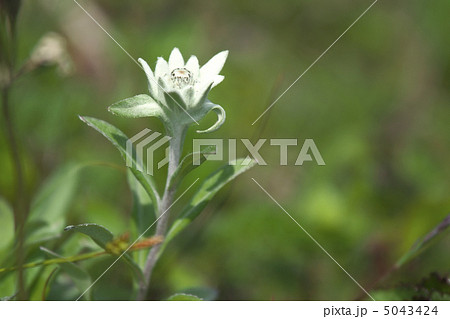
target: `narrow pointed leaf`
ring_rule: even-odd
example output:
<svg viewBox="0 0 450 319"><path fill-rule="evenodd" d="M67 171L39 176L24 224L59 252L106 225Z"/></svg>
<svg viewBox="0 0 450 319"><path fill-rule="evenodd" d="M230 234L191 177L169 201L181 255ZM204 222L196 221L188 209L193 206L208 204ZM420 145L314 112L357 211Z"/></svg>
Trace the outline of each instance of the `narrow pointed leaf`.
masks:
<svg viewBox="0 0 450 319"><path fill-rule="evenodd" d="M82 224L78 225L71 225L66 227L65 230L68 231L73 230L84 234L89 236L93 241L103 249L107 250L107 244L113 241L114 237L112 233L106 228L100 225L96 224ZM125 253L122 257L125 262L132 268L133 272L137 277L138 279L142 279L143 277L142 271L129 254Z"/></svg>
<svg viewBox="0 0 450 319"><path fill-rule="evenodd" d="M91 223L93 224L86 224L72 225L68 226L63 230L68 231L74 231L82 233L88 236L98 245L102 248L106 250L106 245L113 240L114 236L108 229L100 225Z"/></svg>

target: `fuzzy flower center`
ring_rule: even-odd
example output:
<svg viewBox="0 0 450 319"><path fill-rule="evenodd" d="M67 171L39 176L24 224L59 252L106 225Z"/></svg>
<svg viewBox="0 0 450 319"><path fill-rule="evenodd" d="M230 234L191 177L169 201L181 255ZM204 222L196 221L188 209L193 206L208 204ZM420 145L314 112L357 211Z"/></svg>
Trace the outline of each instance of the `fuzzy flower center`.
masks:
<svg viewBox="0 0 450 319"><path fill-rule="evenodd" d="M185 87L187 85L192 84L193 80L193 77L191 72L185 68L176 68L171 72L170 76L171 80L174 85L175 86L179 88Z"/></svg>

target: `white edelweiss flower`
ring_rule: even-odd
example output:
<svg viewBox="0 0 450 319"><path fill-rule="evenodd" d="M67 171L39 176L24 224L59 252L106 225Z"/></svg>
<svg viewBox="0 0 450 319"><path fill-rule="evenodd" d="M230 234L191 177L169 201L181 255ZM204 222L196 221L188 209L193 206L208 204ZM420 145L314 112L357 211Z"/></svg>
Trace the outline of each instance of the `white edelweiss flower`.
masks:
<svg viewBox="0 0 450 319"><path fill-rule="evenodd" d="M138 60L142 66L147 76L150 96L155 102L164 107L169 117L174 114L178 114L177 119L184 123L188 123L197 122L207 114L210 110L214 110L218 115L219 119L215 125L209 129L201 132L209 132L219 128L225 119L225 112L222 107L213 103L206 98L211 89L223 81L224 77L219 74L223 67L228 55L228 51L223 51L217 54L201 67L196 56L192 56L185 62L181 53L178 48L174 48L171 53L168 62L160 57L157 61L154 72L142 58Z"/></svg>

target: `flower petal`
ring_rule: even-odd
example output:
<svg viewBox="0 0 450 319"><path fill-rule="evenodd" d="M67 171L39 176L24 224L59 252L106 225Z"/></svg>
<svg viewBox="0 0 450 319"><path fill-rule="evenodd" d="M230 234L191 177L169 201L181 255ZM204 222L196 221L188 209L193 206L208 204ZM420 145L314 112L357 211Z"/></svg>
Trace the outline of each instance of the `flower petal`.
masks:
<svg viewBox="0 0 450 319"><path fill-rule="evenodd" d="M141 58L139 58L138 61L142 66L143 69L146 74L148 81L148 88L151 96L155 97L157 93L157 83L153 73L147 62Z"/></svg>
<svg viewBox="0 0 450 319"><path fill-rule="evenodd" d="M219 74L223 67L228 55L228 50L221 52L217 54L208 61L200 70L200 77L203 78L211 78Z"/></svg>
<svg viewBox="0 0 450 319"><path fill-rule="evenodd" d="M212 82L206 83L206 82L196 86L195 89L193 101L192 106L195 107L199 105L203 105L203 103L205 103L207 96L208 95L210 91L212 86Z"/></svg>
<svg viewBox="0 0 450 319"><path fill-rule="evenodd" d="M174 48L171 53L169 59L168 63L169 65L169 72L170 72L177 68L183 68L184 66L184 60L181 53L178 48Z"/></svg>
<svg viewBox="0 0 450 319"><path fill-rule="evenodd" d="M198 78L199 74L199 62L196 56L191 56L187 62L185 66L186 69L190 71L193 75L194 76L194 80Z"/></svg>
<svg viewBox="0 0 450 319"><path fill-rule="evenodd" d="M163 58L159 57L156 64L155 69L155 77L156 79L165 77L169 72L169 68L168 64Z"/></svg>
<svg viewBox="0 0 450 319"><path fill-rule="evenodd" d="M214 77L214 82L213 80L212 88L216 86L221 83L224 79L225 77L221 75L218 75Z"/></svg>

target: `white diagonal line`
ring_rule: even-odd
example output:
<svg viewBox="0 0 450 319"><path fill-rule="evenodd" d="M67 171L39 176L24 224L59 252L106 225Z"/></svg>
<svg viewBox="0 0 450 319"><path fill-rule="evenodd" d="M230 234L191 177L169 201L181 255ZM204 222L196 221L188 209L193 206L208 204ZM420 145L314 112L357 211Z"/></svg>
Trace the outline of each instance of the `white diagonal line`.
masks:
<svg viewBox="0 0 450 319"><path fill-rule="evenodd" d="M315 64L337 43L358 21L379 1L377 0L376 0L349 26L325 51L324 51L296 80L266 109L265 110L252 124L253 125L267 112L271 109L276 102L288 91L290 90L292 86L296 84Z"/></svg>
<svg viewBox="0 0 450 319"><path fill-rule="evenodd" d="M347 276L351 278L364 292L368 296L374 301L376 301L362 286L359 282L355 279L341 266L315 238L303 227L277 202L261 185L253 178L251 179L271 198L277 205L279 207L291 218L312 241L326 254L330 258L347 274Z"/></svg>
<svg viewBox="0 0 450 319"><path fill-rule="evenodd" d="M121 49L123 51L133 60L133 62L137 64L141 69L145 71L143 68L135 58L132 57L130 53L121 46L119 42L115 40L113 36L91 15L85 8L81 6L77 0L73 0L90 19L108 35ZM199 124L182 106L166 91L162 87L156 80L152 78L152 79L159 87L162 90L169 96L198 126Z"/></svg>
<svg viewBox="0 0 450 319"><path fill-rule="evenodd" d="M79 301L82 296L95 285L98 281L98 280L102 278L106 272L108 272L111 267L113 267L116 262L126 253L127 253L130 248L139 241L142 236L163 216L167 211L169 211L172 206L190 189L199 179L198 177L177 199L173 201L173 202L152 224L134 241L107 269L89 286L75 301Z"/></svg>

